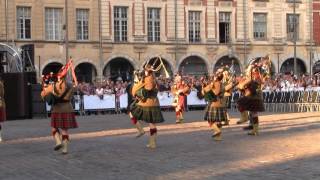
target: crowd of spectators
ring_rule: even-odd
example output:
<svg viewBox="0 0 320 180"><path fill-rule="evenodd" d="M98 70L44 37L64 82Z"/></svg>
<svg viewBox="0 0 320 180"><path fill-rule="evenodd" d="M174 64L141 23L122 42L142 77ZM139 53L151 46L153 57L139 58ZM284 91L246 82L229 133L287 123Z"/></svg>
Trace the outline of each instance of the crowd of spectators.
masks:
<svg viewBox="0 0 320 180"><path fill-rule="evenodd" d="M297 77L290 74L277 74L275 77L271 78L266 82L265 83L264 88L265 90L274 91L287 91L312 89L313 88L319 88L320 86L320 74L316 74L311 76L309 75L302 75L301 77Z"/></svg>
<svg viewBox="0 0 320 180"><path fill-rule="evenodd" d="M312 76L306 75L302 75L301 77L297 77L290 74L276 74L266 82L265 81L264 90L276 91L283 90L288 90L301 89L305 89L313 87L320 87L320 73ZM105 79L101 81L97 82L85 83L86 82L79 83L78 88L78 93L84 95L97 95L102 98L104 94L105 95L109 95L114 94L118 96L127 92L129 88L127 87L133 82L129 81L123 81L120 77L114 81L110 79ZM195 76L187 75L182 77L186 84L187 83L192 90L199 90L201 87L201 79L205 76ZM157 77L157 82L159 86L159 91L162 92L166 91L170 91L173 84L173 78L169 79L162 76Z"/></svg>

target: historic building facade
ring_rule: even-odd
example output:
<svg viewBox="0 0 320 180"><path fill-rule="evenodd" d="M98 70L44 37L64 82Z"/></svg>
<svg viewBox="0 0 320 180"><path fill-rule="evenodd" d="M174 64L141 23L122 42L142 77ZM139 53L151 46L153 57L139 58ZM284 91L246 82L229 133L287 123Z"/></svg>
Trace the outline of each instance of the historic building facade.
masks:
<svg viewBox="0 0 320 180"><path fill-rule="evenodd" d="M297 0L295 5L296 13L293 13L294 5L293 0L100 0L68 0L68 24L69 54L74 59L80 79L89 81L98 77L106 76L115 79L119 77L123 79L130 79L133 70L141 68L146 61L161 56L169 72L173 73L179 71L188 74L198 75L212 73L214 69L222 65L234 65L239 74L252 61L258 58L269 54L272 60L274 72L293 72L294 42L296 38L298 73L307 73L311 71L319 44L318 13L317 1L305 0ZM14 42L19 46L27 44L34 45L34 62L38 75L58 67L65 62L65 0L11 0L8 5L8 24L9 40ZM5 41L5 16L0 14L0 41ZM4 12L4 0L0 0L0 13ZM312 44L313 38L318 45Z"/></svg>
<svg viewBox="0 0 320 180"><path fill-rule="evenodd" d="M42 73L48 73L51 71L57 71L62 65L66 63L66 56L64 39L66 38L65 17L65 0L7 0L7 9L5 0L0 0L0 42L4 42L8 41L10 45L14 44L18 47L27 49L32 60L37 73L37 77L40 78ZM98 21L99 17L98 4L96 0L68 0L68 24L69 54L74 60L77 67L76 71L80 79L89 81L98 74L95 69L98 65L97 63L99 55L99 23ZM6 28L8 32L6 35Z"/></svg>

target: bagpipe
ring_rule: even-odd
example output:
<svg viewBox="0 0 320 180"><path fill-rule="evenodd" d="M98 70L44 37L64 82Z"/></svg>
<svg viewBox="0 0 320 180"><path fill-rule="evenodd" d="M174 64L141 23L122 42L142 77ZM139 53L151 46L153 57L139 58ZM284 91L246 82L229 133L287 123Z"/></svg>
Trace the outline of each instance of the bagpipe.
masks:
<svg viewBox="0 0 320 180"><path fill-rule="evenodd" d="M267 55L256 60L252 60L251 62L246 69L244 77L240 78L238 88L241 90L250 89L250 91L254 92L258 89L260 88L261 89L264 84L271 76L271 60L269 56L270 55Z"/></svg>
<svg viewBox="0 0 320 180"><path fill-rule="evenodd" d="M246 73L247 77L253 80L260 80L264 82L271 77L271 60L268 54L267 56L251 61L246 70Z"/></svg>
<svg viewBox="0 0 320 180"><path fill-rule="evenodd" d="M214 75L210 77L211 76L209 76L205 78L203 76L200 80L201 84L201 93L203 96L205 100L205 101L210 102L214 102L218 100L218 96L215 94L214 93L212 90L214 87L214 82L217 81L217 80Z"/></svg>
<svg viewBox="0 0 320 180"><path fill-rule="evenodd" d="M139 70L134 72L134 83L132 89L132 95L138 99L138 100L145 101L147 97L156 95L155 94L155 92L150 89L155 89L152 84L156 84L155 81L156 81L154 76L153 73L159 71L163 68L166 78L170 78L169 74L163 62L162 58L159 55L151 65L151 59L147 61L145 65L144 66L144 70L140 71ZM148 79L145 72L152 73L148 75Z"/></svg>
<svg viewBox="0 0 320 180"><path fill-rule="evenodd" d="M70 101L73 95L73 91L74 87L78 85L78 82L75 73L72 59L70 57L70 59L66 65L64 66L55 74L51 72L50 74L42 76L42 89L41 96L49 105L53 105L58 103Z"/></svg>

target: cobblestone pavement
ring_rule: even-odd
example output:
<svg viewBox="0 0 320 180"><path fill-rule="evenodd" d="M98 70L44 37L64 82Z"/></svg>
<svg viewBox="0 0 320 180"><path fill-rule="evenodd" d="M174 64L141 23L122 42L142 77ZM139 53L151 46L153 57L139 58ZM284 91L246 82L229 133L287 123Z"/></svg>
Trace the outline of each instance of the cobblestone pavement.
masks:
<svg viewBox="0 0 320 180"><path fill-rule="evenodd" d="M126 115L92 115L78 118L80 128L71 131L70 153L66 156L52 150L54 144L50 135L49 119L23 120L5 122L3 135L5 140L0 146L0 179L26 180L33 179L37 180L52 179L135 179L139 180L148 179L183 179L246 180L289 179L320 180L320 126L319 122L320 112L310 113L297 113L272 115L268 114L261 115L261 131L259 136L255 137L247 136L240 126L235 124L239 114L232 114L231 125L223 129L223 141L219 142L213 141L206 122L202 121L203 111L191 111L186 113L186 120L184 124L174 124L174 112L165 112L166 123L159 125L158 148L154 150L150 150L145 147L148 139L147 134L139 139L134 138L135 131Z"/></svg>

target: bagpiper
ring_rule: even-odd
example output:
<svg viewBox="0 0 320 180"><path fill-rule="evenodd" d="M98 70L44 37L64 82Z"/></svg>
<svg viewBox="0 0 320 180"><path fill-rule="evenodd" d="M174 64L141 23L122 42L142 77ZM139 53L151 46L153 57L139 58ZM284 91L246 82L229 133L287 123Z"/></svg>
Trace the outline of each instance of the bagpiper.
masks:
<svg viewBox="0 0 320 180"><path fill-rule="evenodd" d="M143 75L139 71L135 71L134 74L134 80L133 84L131 84L127 91L129 97L131 97L131 102L129 104L127 108L128 114L132 123L136 128L138 132L137 131L136 138L138 138L144 135L145 133L145 132L140 121L135 117L133 116L131 112L134 107L136 106L139 101L138 97L132 95L132 89L134 85L139 83L139 79L141 79Z"/></svg>
<svg viewBox="0 0 320 180"><path fill-rule="evenodd" d="M55 151L62 149L62 154L67 154L68 152L69 135L68 130L78 127L75 116L73 108L71 103L71 99L73 95L74 89L77 85L77 80L74 72L74 68L71 59L66 65L62 67L60 71L56 74L51 73L50 75L43 76L43 79L41 96L48 104L52 106L51 111L51 121L52 135L54 139L56 144L54 148ZM67 80L67 75L70 68L73 79L73 83L71 85Z"/></svg>
<svg viewBox="0 0 320 180"><path fill-rule="evenodd" d="M139 82L133 85L132 91L132 95L139 100L131 108L131 112L132 116L137 120L141 120L149 124L150 130L150 135L149 142L146 147L153 149L156 148L156 139L157 131L156 124L164 122L163 116L161 112L159 101L157 97L158 92L158 88L154 73L154 71L158 71L158 68L154 68L153 65L151 66L148 61L144 67L144 75ZM161 62L161 58L160 59Z"/></svg>
<svg viewBox="0 0 320 180"><path fill-rule="evenodd" d="M230 117L228 113L228 109L232 108L231 107L231 99L234 82L232 75L229 72L228 66L223 69L223 77L222 82L224 90L222 102L222 104L225 109L227 116L227 118L222 125L229 125Z"/></svg>
<svg viewBox="0 0 320 180"><path fill-rule="evenodd" d="M250 94L249 90L248 90L246 85L245 84L249 83L250 80L247 78L243 76L242 75L239 79L239 83L237 87L240 93L241 97L239 99L246 96L249 96ZM237 123L237 124L241 124L247 122L249 119L249 111L246 110L239 107L239 103L238 105L238 109L240 113L240 119ZM251 129L253 128L247 127L244 128L245 130L249 128Z"/></svg>
<svg viewBox="0 0 320 180"><path fill-rule="evenodd" d="M2 139L2 125L1 125L6 119L6 109L4 95L4 84L2 79L0 76L0 142L4 141Z"/></svg>
<svg viewBox="0 0 320 180"><path fill-rule="evenodd" d="M175 82L171 89L171 91L174 96L174 100L173 104L172 104L175 109L176 115L176 123L182 123L184 119L183 114L183 113L185 110L185 101L187 96L190 92L190 88L186 83L181 77L180 75L177 75L175 79Z"/></svg>
<svg viewBox="0 0 320 180"><path fill-rule="evenodd" d="M269 56L265 56L267 57L261 58L261 62L249 65L247 70L246 77L239 83L238 88L243 91L243 95L238 101L238 108L241 114L241 119L236 123L240 124L248 121L249 116L250 118L250 125L244 129L251 129L253 130L247 134L250 135L254 135L254 136L259 134L259 123L258 112L262 112L265 111L263 100L262 89L263 84L270 76L270 67L271 65Z"/></svg>
<svg viewBox="0 0 320 180"><path fill-rule="evenodd" d="M207 108L206 106L204 120L208 121L209 125L209 127L213 130L213 134L212 136L216 141L220 141L222 140L221 133L221 122L227 120L227 117L225 109L222 104L223 90L222 82L223 76L222 71L220 70L219 69L214 77L213 81L206 83L203 84L202 93L204 95L205 99L208 103Z"/></svg>

